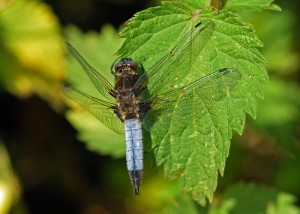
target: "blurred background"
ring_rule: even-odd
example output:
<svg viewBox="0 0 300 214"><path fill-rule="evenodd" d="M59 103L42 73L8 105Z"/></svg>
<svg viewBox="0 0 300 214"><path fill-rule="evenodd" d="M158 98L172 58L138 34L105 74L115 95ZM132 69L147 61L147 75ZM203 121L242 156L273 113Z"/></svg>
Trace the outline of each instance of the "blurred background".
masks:
<svg viewBox="0 0 300 214"><path fill-rule="evenodd" d="M200 213L214 212L213 206L218 206L241 188L246 188L249 192L278 193L285 196L276 205L290 204L290 209L299 214L300 198L300 32L300 3L295 0L274 2L282 8L282 12L269 11L240 13L243 19L253 25L264 46L261 50L267 61L267 66L271 81L263 86L265 100L259 100L258 116L255 120L249 116L242 136L234 135L224 177L219 178L219 182L212 207L201 208L190 199L181 196L177 183L164 180L162 169L151 169L151 152L146 153L145 174L140 197L133 197L132 189L125 166L124 153L120 146L123 142L122 136L113 136L111 132L103 127L91 116L83 112L68 111L60 89L61 84L66 80L82 82L83 87L89 88L84 79L84 72L70 75L67 71L78 66L66 53L65 40L71 41L97 68L106 69L109 77L110 64L116 59L113 55L122 44L122 40L117 38L120 27L137 12L159 3L155 1L127 0L50 0L46 1L12 0L0 0L0 169L0 213L85 213L176 213L173 208L181 204ZM263 200L254 196L250 199ZM88 140L88 144L81 143ZM84 119L86 124L81 124Z"/></svg>

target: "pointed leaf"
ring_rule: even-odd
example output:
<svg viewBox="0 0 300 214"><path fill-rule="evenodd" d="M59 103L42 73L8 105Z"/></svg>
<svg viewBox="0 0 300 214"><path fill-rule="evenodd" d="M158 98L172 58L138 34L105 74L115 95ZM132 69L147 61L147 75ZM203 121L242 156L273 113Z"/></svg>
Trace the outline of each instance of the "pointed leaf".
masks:
<svg viewBox="0 0 300 214"><path fill-rule="evenodd" d="M235 10L248 10L255 11L268 10L281 11L281 9L278 5L271 3L275 0L228 0L226 3L225 7L226 9Z"/></svg>
<svg viewBox="0 0 300 214"><path fill-rule="evenodd" d="M95 117L88 112L84 112L73 105L72 108L67 114L67 118L70 122L78 131L78 138L86 144L87 148L102 155L110 155L116 158L124 157L125 153L124 136L117 133L109 129L96 119L97 117L104 122L109 121L105 118L107 114L114 114L106 109L103 111L95 111L91 109L92 113L95 112ZM65 30L68 37L67 41L71 43L90 64L107 79L113 84L113 76L110 72L110 66L115 59L114 54L122 41L117 38L116 30L109 26L104 26L100 33L92 32L84 34L78 29L70 26ZM74 88L78 89L92 96L105 100L105 99L97 90L86 74L84 70L72 55L70 53L68 63L68 71L67 82L71 84ZM115 116L115 121L108 127L114 127L117 132L123 132L123 125L117 116ZM82 97L82 102L79 103L84 107L89 108L94 106L84 106L88 104L86 99L74 91L69 93L70 96ZM119 124L116 127L115 124ZM122 131L120 129L121 126Z"/></svg>
<svg viewBox="0 0 300 214"><path fill-rule="evenodd" d="M128 23L127 27L121 32L121 36L127 39L119 51L119 55L132 57L136 61L146 60L143 64L146 71L158 62L163 57L168 54L181 39L199 22L208 19L214 22L215 28L211 36L196 58L188 68L173 73L166 83L161 87L160 91L167 91L174 85L185 85L217 70L223 68L236 68L242 75L242 79L227 91L224 99L217 100L212 106L207 106L207 114L198 114L196 105L187 112L173 110L173 116L181 119L180 123L173 123L173 132L168 125L159 129L151 131L155 163L164 166L166 176L171 179L180 178L180 183L183 191L192 193L194 199L205 205L205 195L211 202L217 183L218 171L223 174L226 159L228 155L232 129L242 132L245 119L245 111L256 117L256 99L263 96L260 84L268 79L264 66L265 60L256 48L263 46L254 33L252 26L241 21L237 15L224 10L219 12L205 11L192 11L184 5L176 3L164 2L163 6L149 9L136 14ZM156 87L149 81L148 88L151 95L151 88Z"/></svg>

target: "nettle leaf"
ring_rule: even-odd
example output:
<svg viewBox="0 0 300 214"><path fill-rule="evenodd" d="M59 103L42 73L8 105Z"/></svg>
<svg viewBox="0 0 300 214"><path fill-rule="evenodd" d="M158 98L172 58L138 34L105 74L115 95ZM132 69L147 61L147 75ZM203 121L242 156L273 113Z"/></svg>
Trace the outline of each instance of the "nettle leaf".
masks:
<svg viewBox="0 0 300 214"><path fill-rule="evenodd" d="M210 7L210 6L212 2L212 1L216 1L214 0L177 0L185 4L187 4L195 8L206 8Z"/></svg>
<svg viewBox="0 0 300 214"><path fill-rule="evenodd" d="M228 0L224 8L232 10L246 10L255 11L268 10L281 11L281 9L278 5L271 3L275 0Z"/></svg>
<svg viewBox="0 0 300 214"><path fill-rule="evenodd" d="M121 46L122 40L118 39L116 31L112 26L105 26L102 28L100 33L94 32L83 33L77 28L73 26L69 26L66 30L67 40L70 43L77 49L88 62L112 83L113 83L113 76L110 71L110 66L115 59L114 54L119 47ZM78 138L84 142L89 150L96 152L102 155L110 155L116 158L124 157L125 151L124 136L120 135L109 129L101 123L92 115L72 103L71 109L65 116L78 132ZM71 84L75 87L95 97L102 99L104 99L94 86L80 65L71 54L68 58L68 69L67 82Z"/></svg>
<svg viewBox="0 0 300 214"><path fill-rule="evenodd" d="M273 5L274 0L177 0L179 1L189 5L195 8L207 8L211 6L212 7L216 10L220 10L222 8L232 10L240 10L257 11L268 10L281 11L281 9L278 5L274 4Z"/></svg>
<svg viewBox="0 0 300 214"><path fill-rule="evenodd" d="M226 92L226 98L217 100L215 104L208 108L206 114L197 114L197 106L193 106L189 112L180 112L180 107L174 108L173 115L179 122L158 120L160 129L153 129L151 132L154 161L157 166L163 165L167 179L173 179L178 178L183 192L190 192L195 200L202 204L206 204L206 196L211 202L217 185L218 172L223 175L226 159L229 153L230 142L233 128L241 134L244 127L246 112L255 117L257 105L257 97L262 97L261 82L267 81L268 77L264 66L265 60L256 48L263 46L254 33L252 26L240 20L239 16L225 10L217 12L210 10L192 11L187 6L177 3L164 2L162 6L151 8L138 13L129 21L127 27L119 34L126 40L119 51L120 55L130 57L137 61L142 61L146 71L170 51L191 28L201 21L209 19L214 22L215 28L212 34L196 58L187 69L182 69L178 74L178 78L174 78L162 87L160 91L166 91L173 85L183 85L222 68L235 68L242 74L242 78L232 90ZM148 86L150 95L153 82L149 82Z"/></svg>

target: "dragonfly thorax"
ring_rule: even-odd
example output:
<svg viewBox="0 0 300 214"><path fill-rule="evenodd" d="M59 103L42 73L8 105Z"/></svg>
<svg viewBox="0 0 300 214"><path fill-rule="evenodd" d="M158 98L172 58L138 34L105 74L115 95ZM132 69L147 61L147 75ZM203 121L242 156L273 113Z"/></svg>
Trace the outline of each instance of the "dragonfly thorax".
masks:
<svg viewBox="0 0 300 214"><path fill-rule="evenodd" d="M123 121L126 119L139 118L140 118L139 114L140 104L141 101L139 97L135 96L135 94L131 91L125 91L127 92L122 92L118 94L117 99L117 107L119 114L120 119Z"/></svg>
<svg viewBox="0 0 300 214"><path fill-rule="evenodd" d="M129 119L133 119L140 118L139 113L139 105L141 101L138 94L134 88L134 86L139 78L139 76L136 72L136 64L131 60L126 58L121 61L115 64L115 68L118 74L115 74L115 92L116 96L115 96L117 103L117 114L122 121Z"/></svg>

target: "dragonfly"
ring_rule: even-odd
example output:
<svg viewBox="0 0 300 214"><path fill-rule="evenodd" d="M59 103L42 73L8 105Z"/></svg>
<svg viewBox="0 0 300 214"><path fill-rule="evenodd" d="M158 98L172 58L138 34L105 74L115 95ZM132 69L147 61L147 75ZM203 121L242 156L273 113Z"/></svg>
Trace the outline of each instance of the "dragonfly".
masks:
<svg viewBox="0 0 300 214"><path fill-rule="evenodd" d="M71 44L67 43L68 49L79 63L97 90L105 99L100 99L90 95L68 84L63 85L63 91L65 95L76 102L86 110L95 116L103 124L117 133L125 135L126 155L127 170L134 190L134 195L139 195L143 172L143 129L150 132L153 126L154 116L164 115L164 118L172 116L179 96L181 101L180 111L184 111L191 107L191 102L195 105L199 104L199 108L211 108L215 103L224 98L229 90L232 90L241 78L240 72L233 68L223 68L207 75L199 78L185 85L181 86L174 84L167 91L163 90L164 86L174 80L174 75L178 75L182 69L189 69L192 64L212 35L215 26L213 21L209 20L204 20L192 27L168 53L148 69L144 69L142 64L134 61L130 58L123 58L117 61L112 64L111 72L114 77L114 85L109 82L104 76L89 64ZM141 67L144 72L138 72ZM160 127L158 123L156 127Z"/></svg>

